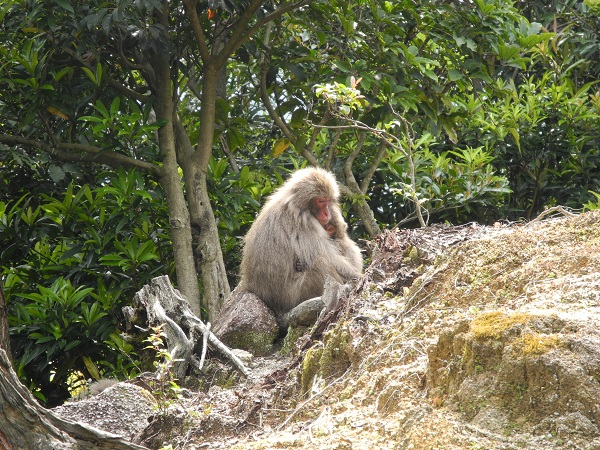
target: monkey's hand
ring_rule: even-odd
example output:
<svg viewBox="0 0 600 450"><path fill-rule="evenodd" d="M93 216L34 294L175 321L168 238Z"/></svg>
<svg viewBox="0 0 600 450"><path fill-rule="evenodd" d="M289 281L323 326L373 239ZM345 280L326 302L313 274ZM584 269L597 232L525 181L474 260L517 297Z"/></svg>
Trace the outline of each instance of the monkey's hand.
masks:
<svg viewBox="0 0 600 450"><path fill-rule="evenodd" d="M305 261L297 258L295 259L294 268L296 272L303 272L309 269L308 265L309 264Z"/></svg>

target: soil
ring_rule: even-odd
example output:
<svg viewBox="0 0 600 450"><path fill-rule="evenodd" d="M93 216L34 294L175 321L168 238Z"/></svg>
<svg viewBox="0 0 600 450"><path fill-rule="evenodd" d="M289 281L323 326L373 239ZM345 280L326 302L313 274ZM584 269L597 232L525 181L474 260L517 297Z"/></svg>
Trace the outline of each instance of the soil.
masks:
<svg viewBox="0 0 600 450"><path fill-rule="evenodd" d="M252 373L246 380L212 357L208 373L183 381L185 396L164 414L158 414L137 440L152 449L170 445L175 449L406 449L600 449L600 211L550 218L523 224L470 225L461 227L439 226L416 230L389 230L377 237L366 273L335 311L291 345L291 351L253 359L249 364Z"/></svg>

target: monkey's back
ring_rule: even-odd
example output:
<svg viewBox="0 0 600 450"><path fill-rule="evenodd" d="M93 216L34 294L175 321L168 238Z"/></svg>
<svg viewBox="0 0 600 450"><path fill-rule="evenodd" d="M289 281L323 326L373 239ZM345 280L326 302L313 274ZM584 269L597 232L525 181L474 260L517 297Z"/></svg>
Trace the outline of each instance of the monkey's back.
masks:
<svg viewBox="0 0 600 450"><path fill-rule="evenodd" d="M313 212L315 199L319 197L331 201L331 206L343 221L338 203L339 190L333 174L320 168L306 168L297 171L279 188L269 198L246 236L240 269L241 278L240 287L258 296L279 316L285 313L305 300L322 295L325 278L329 275L341 282L358 272L347 259L345 244L341 241L333 242ZM345 223L336 225L345 236Z"/></svg>
<svg viewBox="0 0 600 450"><path fill-rule="evenodd" d="M328 256L327 248L323 245L327 239L326 233L315 219L298 217L287 208L266 208L259 215L246 236L240 269L241 279L241 288L255 294L278 315L285 313L305 300L321 295L324 282Z"/></svg>

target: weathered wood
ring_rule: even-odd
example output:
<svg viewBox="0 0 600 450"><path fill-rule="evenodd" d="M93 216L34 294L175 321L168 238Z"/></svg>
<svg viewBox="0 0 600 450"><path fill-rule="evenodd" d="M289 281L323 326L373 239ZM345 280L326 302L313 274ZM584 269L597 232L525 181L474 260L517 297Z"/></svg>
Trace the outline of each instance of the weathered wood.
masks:
<svg viewBox="0 0 600 450"><path fill-rule="evenodd" d="M10 450L143 450L148 448L127 442L119 436L88 426L63 419L40 406L29 391L20 382L4 350L0 348L0 448Z"/></svg>
<svg viewBox="0 0 600 450"><path fill-rule="evenodd" d="M148 319L148 323L152 326L167 324L165 331L168 349L174 362L173 372L176 377L180 379L184 377L190 364L199 369L200 364L198 359L193 357L193 350L196 342L200 340L204 334L208 334L208 344L231 361L234 365L244 376L248 376L249 372L240 359L211 332L209 328L193 313L187 301L172 285L167 275L153 278L150 283L137 292L133 302L134 308L145 309ZM137 315L132 311L124 310L126 317L134 317Z"/></svg>
<svg viewBox="0 0 600 450"><path fill-rule="evenodd" d="M8 313L7 309L5 296L3 290L2 281L0 278L0 348L4 349L10 360L11 354L10 341L9 337L8 320Z"/></svg>

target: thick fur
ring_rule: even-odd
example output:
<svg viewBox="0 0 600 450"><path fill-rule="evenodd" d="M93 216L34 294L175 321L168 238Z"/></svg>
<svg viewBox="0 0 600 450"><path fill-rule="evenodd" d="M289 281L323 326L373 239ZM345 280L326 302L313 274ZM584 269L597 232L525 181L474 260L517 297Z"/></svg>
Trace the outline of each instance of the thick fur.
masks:
<svg viewBox="0 0 600 450"><path fill-rule="evenodd" d="M338 201L339 191L335 178L331 173L319 168L306 168L296 172L268 199L246 236L241 265L241 288L253 293L263 300L279 317L304 301L322 295L326 274L342 283L360 276L362 272L362 256L358 247L348 236ZM331 238L310 211L311 202L317 195L331 199L330 210L333 224L336 228L335 238Z"/></svg>

